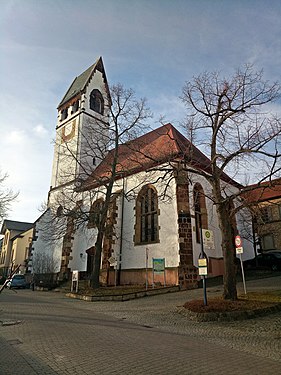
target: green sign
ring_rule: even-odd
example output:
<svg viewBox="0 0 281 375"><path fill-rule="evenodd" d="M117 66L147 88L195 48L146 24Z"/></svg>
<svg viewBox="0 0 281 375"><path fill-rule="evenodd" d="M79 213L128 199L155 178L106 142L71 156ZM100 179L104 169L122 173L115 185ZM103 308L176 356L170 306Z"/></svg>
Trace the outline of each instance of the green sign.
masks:
<svg viewBox="0 0 281 375"><path fill-rule="evenodd" d="M156 273L160 273L165 271L165 258L153 258L153 271Z"/></svg>

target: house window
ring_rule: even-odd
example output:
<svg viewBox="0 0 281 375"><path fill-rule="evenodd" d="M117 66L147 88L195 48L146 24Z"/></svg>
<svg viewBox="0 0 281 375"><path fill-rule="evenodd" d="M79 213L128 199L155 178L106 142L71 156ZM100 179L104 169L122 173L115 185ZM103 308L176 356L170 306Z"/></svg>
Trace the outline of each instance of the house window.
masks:
<svg viewBox="0 0 281 375"><path fill-rule="evenodd" d="M268 206L263 206L265 207L261 207L260 212L260 222L263 223L267 223L271 222L273 218L272 217L272 208Z"/></svg>
<svg viewBox="0 0 281 375"><path fill-rule="evenodd" d="M136 205L136 225L135 242L137 243L144 244L158 242L159 238L158 215L159 216L157 190L151 185L145 185L141 190L137 198Z"/></svg>
<svg viewBox="0 0 281 375"><path fill-rule="evenodd" d="M204 191L202 187L199 183L196 183L194 188L193 195L194 204L195 222L195 226L196 242L199 243L201 242L201 228L208 229L208 222L205 197Z"/></svg>
<svg viewBox="0 0 281 375"><path fill-rule="evenodd" d="M270 250L275 249L274 238L272 234L266 234L268 235L264 235L261 239L262 243L262 250Z"/></svg>
<svg viewBox="0 0 281 375"><path fill-rule="evenodd" d="M98 199L92 204L89 215L88 228L94 228L98 226L100 224L102 217L104 205L104 201L102 199Z"/></svg>
<svg viewBox="0 0 281 375"><path fill-rule="evenodd" d="M104 100L102 95L99 90L95 89L91 92L90 97L90 109L91 109L96 112L103 115L104 111Z"/></svg>

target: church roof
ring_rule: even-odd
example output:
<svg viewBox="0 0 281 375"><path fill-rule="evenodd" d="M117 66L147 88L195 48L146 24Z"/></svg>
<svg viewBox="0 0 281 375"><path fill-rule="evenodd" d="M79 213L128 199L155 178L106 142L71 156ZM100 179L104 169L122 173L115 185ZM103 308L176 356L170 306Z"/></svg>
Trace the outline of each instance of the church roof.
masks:
<svg viewBox="0 0 281 375"><path fill-rule="evenodd" d="M186 160L189 166L206 172L211 174L211 161L173 126L169 123L141 136L130 142L119 146L117 170L117 178L124 175L128 176L157 166L164 163L171 162L178 158ZM83 185L83 190L89 189L101 184L101 181L111 177L111 167L114 156L114 150L111 150L103 161L97 167ZM240 185L224 173L222 179L231 184L241 187Z"/></svg>
<svg viewBox="0 0 281 375"><path fill-rule="evenodd" d="M84 90L90 79L92 75L95 71L97 69L104 73L105 75L102 59L103 58L99 57L94 64L90 66L90 67L77 77L74 80L63 98L60 103L59 102L58 108L60 107L78 94Z"/></svg>

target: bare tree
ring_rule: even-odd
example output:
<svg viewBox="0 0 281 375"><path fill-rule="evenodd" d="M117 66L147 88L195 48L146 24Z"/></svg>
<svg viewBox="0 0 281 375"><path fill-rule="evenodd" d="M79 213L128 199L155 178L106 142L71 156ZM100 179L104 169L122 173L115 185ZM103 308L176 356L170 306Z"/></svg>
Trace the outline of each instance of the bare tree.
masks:
<svg viewBox="0 0 281 375"><path fill-rule="evenodd" d="M110 225L110 209L114 195L114 184L120 182L120 187L122 191L122 179L128 171L120 161L120 154L124 152L124 145L126 145L126 151L130 150L130 141L139 135L146 132L148 128L145 122L152 116L144 99L137 99L133 90L124 88L120 83L111 87L110 93L111 99L108 121L100 120L94 125L91 119L85 122L80 135L81 139L81 146L78 154L75 153L75 149L71 146L71 142L63 142L64 147L65 167L74 160L77 166L75 175L71 168L65 168L62 172L64 181L70 181L53 193L49 203L50 217L46 227L52 228L53 236L47 237L57 239L63 236L65 242L77 228L82 227L86 228L95 227L94 258L92 272L90 278L92 287L98 287L103 246L105 235ZM57 141L62 144L61 140Z"/></svg>
<svg viewBox="0 0 281 375"><path fill-rule="evenodd" d="M5 187L5 183L8 177L8 175L6 174L2 174L0 171L0 222L2 221L7 214L10 208L11 203L17 198L19 193L14 193L12 189L9 189Z"/></svg>
<svg viewBox="0 0 281 375"><path fill-rule="evenodd" d="M271 112L273 108L269 105L280 98L280 85L264 80L262 71L255 71L252 65L245 65L244 69L238 69L231 78L225 78L217 73L203 73L184 85L182 93L182 100L186 106L188 114L186 118L185 126L193 142L201 146L210 158L209 173L203 170L195 172L205 177L212 187L212 199L217 211L222 238L222 247L224 259L224 299L237 299L235 268L234 260L235 256L234 238L235 234L234 218L238 209L236 201L241 191L231 191L226 184L222 182L226 173L235 178L240 170L255 174L259 182L264 181L280 174L280 144L281 122L279 117Z"/></svg>
<svg viewBox="0 0 281 375"><path fill-rule="evenodd" d="M56 283L56 279L58 270L57 268L58 260L54 258L54 254L40 253L35 253L32 259L32 267L33 283L43 287L53 287Z"/></svg>

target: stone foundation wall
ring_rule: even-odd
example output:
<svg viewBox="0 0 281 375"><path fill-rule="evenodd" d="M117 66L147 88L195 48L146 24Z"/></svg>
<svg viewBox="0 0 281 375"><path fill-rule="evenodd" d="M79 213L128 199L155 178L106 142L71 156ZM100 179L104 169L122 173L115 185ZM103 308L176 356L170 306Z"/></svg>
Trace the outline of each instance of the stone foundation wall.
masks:
<svg viewBox="0 0 281 375"><path fill-rule="evenodd" d="M179 250L180 262L178 272L178 279L179 285L183 288L193 288L197 287L198 274L197 269L193 264L193 254L192 235L191 220L189 202L189 196L188 183L178 183L176 192L177 196L178 222L179 244Z"/></svg>
<svg viewBox="0 0 281 375"><path fill-rule="evenodd" d="M120 285L146 285L146 269L132 269L128 270L121 270L120 279ZM115 285L115 271L113 267L108 270L102 270L101 273L100 280L102 285L106 285L111 286ZM169 268L165 270L165 274L166 286L171 286L178 285L178 268ZM158 286L164 286L164 274L158 274L154 273L154 283ZM150 287L153 283L153 276L152 269L148 269L148 284ZM116 276L118 280L118 273Z"/></svg>

